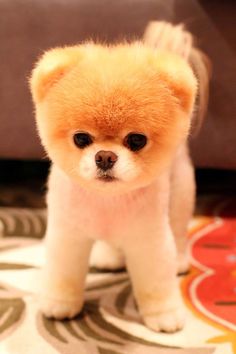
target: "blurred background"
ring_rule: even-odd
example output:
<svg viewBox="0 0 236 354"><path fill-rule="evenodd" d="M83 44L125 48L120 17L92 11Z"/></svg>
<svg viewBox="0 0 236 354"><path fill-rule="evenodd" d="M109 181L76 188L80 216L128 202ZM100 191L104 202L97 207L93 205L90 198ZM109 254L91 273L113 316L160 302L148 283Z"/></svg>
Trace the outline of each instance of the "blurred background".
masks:
<svg viewBox="0 0 236 354"><path fill-rule="evenodd" d="M49 165L36 133L33 108L28 85L28 77L37 58L47 49L56 46L75 44L88 39L93 39L108 42L116 42L124 38L133 39L140 39L149 20L166 20L175 23L183 22L188 30L194 34L196 43L209 57L212 62L213 74L211 82L208 114L200 133L190 139L191 152L197 170L196 174L199 193L220 193L235 194L236 188L236 64L235 56L236 44L235 28L236 2L231 0L99 0L3 0L0 3L0 70L1 74L0 91L0 206L20 206L39 207L44 206L45 183Z"/></svg>

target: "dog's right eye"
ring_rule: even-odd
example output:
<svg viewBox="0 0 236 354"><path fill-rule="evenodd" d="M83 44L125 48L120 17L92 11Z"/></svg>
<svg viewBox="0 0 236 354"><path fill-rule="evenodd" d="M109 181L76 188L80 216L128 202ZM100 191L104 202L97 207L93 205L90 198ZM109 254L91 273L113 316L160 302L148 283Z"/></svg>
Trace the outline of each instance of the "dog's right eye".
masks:
<svg viewBox="0 0 236 354"><path fill-rule="evenodd" d="M87 133L82 133L82 132L80 133L76 133L73 138L75 145L81 149L82 149L90 145L93 141L91 136Z"/></svg>

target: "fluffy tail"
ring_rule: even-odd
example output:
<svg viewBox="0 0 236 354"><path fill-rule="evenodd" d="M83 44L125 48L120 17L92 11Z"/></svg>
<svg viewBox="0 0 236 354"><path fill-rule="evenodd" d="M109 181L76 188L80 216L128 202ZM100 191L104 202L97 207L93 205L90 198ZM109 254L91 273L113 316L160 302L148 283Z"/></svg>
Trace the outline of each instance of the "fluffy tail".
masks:
<svg viewBox="0 0 236 354"><path fill-rule="evenodd" d="M194 47L194 43L192 34L184 29L183 24L173 25L170 23L162 21L154 21L149 23L144 33L143 40L145 44L154 48L162 50L169 51L181 56L183 58L190 64L198 80L198 93L196 98L195 107L192 123L194 133L198 132L201 126L207 110L209 93L209 82L211 71L210 62L206 55Z"/></svg>

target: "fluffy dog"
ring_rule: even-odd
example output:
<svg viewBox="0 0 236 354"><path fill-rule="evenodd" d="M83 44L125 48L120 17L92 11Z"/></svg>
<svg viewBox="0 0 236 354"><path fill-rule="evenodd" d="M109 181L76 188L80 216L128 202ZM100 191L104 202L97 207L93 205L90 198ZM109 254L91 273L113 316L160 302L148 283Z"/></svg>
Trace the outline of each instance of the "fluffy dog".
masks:
<svg viewBox="0 0 236 354"><path fill-rule="evenodd" d="M53 49L45 53L36 65L31 78L31 88L36 110L36 117L39 134L49 157L53 162L48 185L48 223L46 235L47 258L44 270L41 308L46 316L59 319L71 318L80 312L84 302L84 285L92 247L95 242L91 263L101 268L116 268L124 265L124 259L131 278L134 293L143 322L152 330L172 332L182 328L184 320L180 291L177 282L177 267L184 272L188 266L185 249L187 224L192 213L194 202L194 183L193 170L188 154L187 143L197 92L197 79L189 63L193 50L191 35L180 27L161 22L153 24L148 28L143 42L125 43L109 46L90 43L69 47ZM204 67L200 55L197 60ZM176 243L179 252L177 258Z"/></svg>

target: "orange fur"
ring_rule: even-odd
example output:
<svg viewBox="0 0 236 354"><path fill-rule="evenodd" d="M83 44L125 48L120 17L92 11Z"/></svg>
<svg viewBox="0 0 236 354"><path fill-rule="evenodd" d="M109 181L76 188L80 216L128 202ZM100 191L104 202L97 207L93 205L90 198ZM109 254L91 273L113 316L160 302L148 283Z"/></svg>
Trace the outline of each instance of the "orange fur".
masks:
<svg viewBox="0 0 236 354"><path fill-rule="evenodd" d="M145 171L143 178L149 181L159 171L158 167L170 162L170 154L174 153L177 145L187 136L196 92L196 80L188 64L180 56L170 52L154 50L141 43L127 44L105 47L91 43L79 46L54 49L46 53L39 62L33 72L31 83L32 92L36 108L38 129L43 143L51 159L64 169L70 175L83 153L71 143L71 135L78 130L88 132L94 137L95 142L105 144L109 143L121 145L125 135L131 132L138 132L146 134L150 143L143 150L135 154L136 163ZM80 179L72 173L73 177Z"/></svg>

